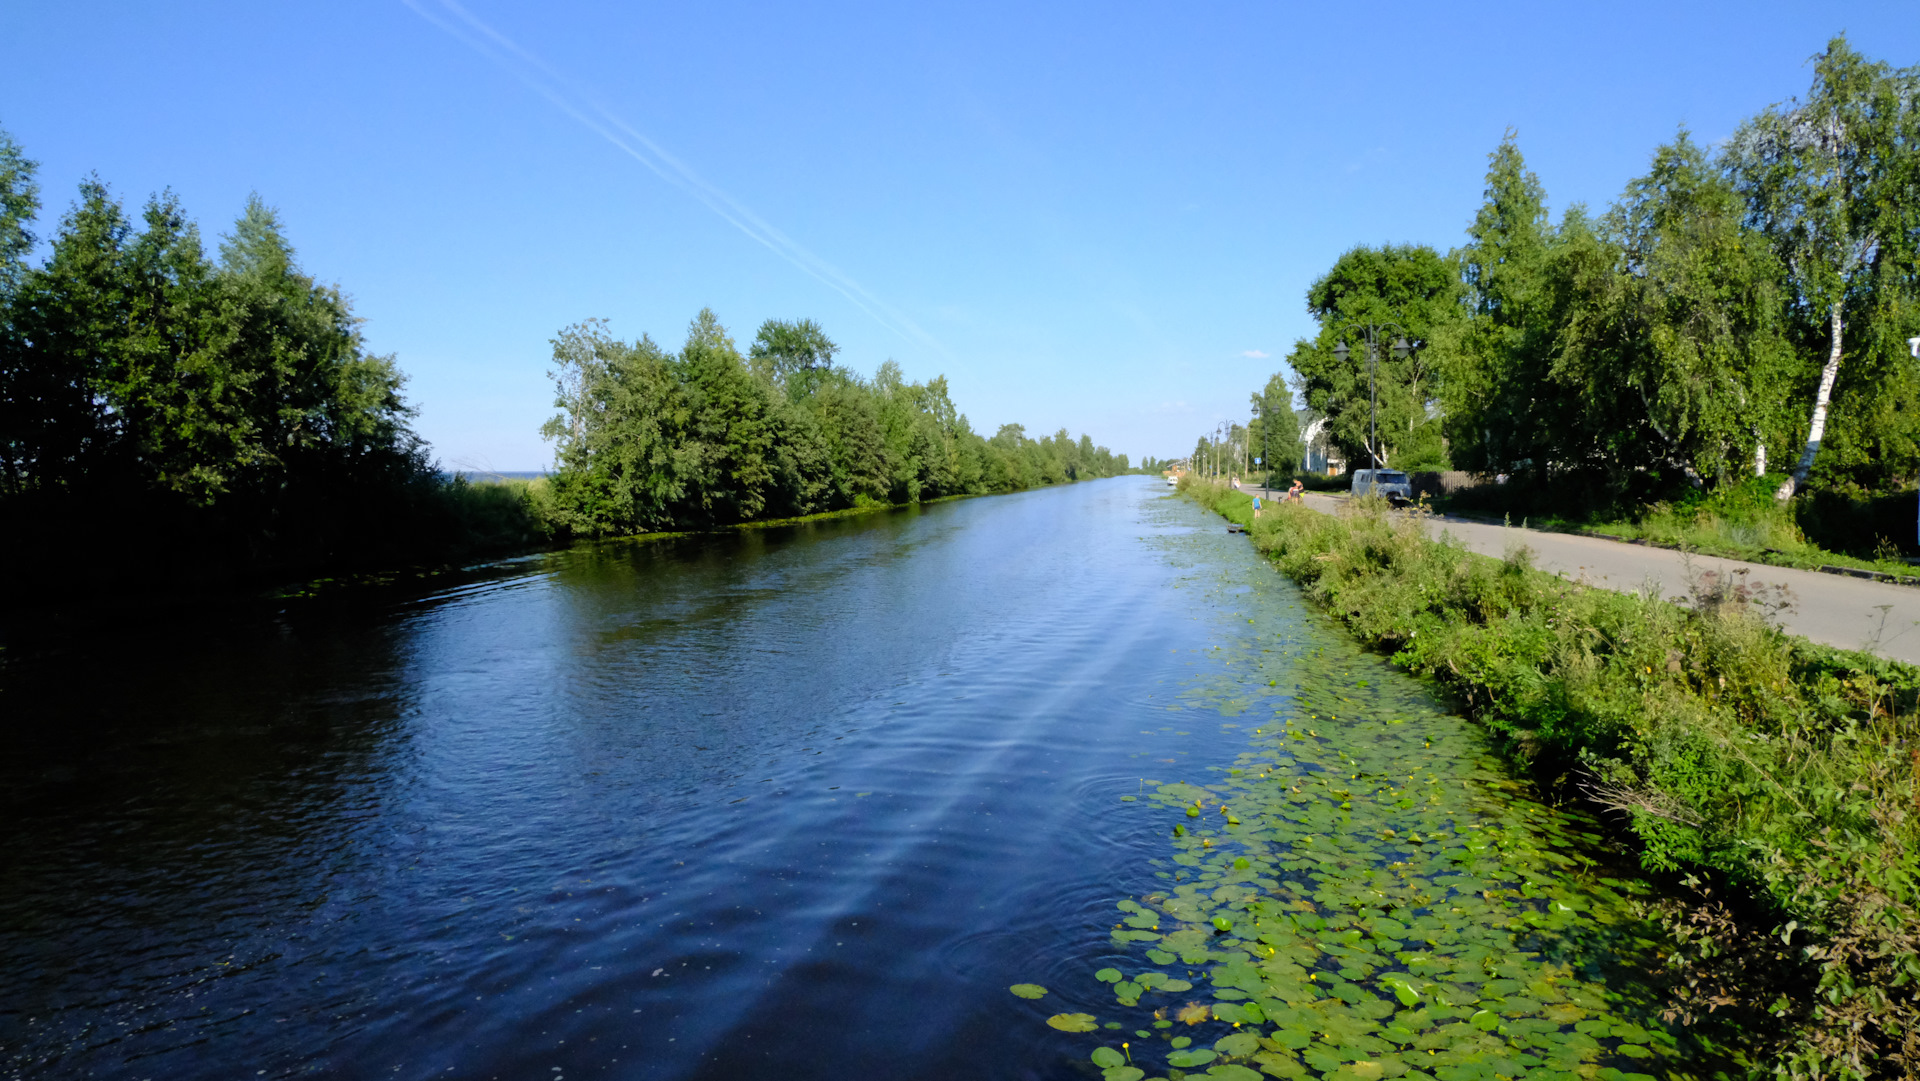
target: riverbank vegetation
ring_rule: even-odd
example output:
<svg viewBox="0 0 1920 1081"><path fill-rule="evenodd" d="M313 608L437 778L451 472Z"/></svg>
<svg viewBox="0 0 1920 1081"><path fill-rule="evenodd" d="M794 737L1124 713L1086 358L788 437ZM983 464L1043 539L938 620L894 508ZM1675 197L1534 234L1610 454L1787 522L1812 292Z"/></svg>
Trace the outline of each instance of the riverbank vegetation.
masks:
<svg viewBox="0 0 1920 1081"><path fill-rule="evenodd" d="M1624 824L1649 872L1682 878L1692 899L1660 908L1673 940L1665 964L1672 994L1669 1019L1733 1018L1755 1043L1751 1052L1782 1078L1893 1078L1920 1072L1920 688L1920 671L1868 655L1834 650L1788 636L1766 617L1779 598L1744 583L1703 577L1690 597L1675 601L1580 587L1531 567L1523 550L1499 562L1427 538L1419 524L1373 500L1357 501L1336 518L1284 503L1253 519L1246 495L1189 477L1181 491L1250 529L1254 545L1350 631L1410 670L1438 679L1550 793L1606 807Z"/></svg>
<svg viewBox="0 0 1920 1081"><path fill-rule="evenodd" d="M1354 467L1471 471L1488 483L1457 500L1464 509L1563 522L1611 533L1681 534L1714 551L1812 546L1868 558L1917 553L1912 496L1920 467L1920 368L1908 341L1920 335L1920 187L1920 67L1899 68L1863 56L1838 36L1814 59L1806 96L1760 110L1718 146L1705 146L1682 128L1603 211L1574 204L1550 216L1547 192L1510 132L1490 156L1482 205L1473 212L1463 246L1444 254L1422 244L1360 246L1342 255L1305 295L1318 332L1297 342L1285 360L1327 449ZM1722 490L1748 490L1756 474L1789 514ZM1370 364L1365 329L1379 327Z"/></svg>
<svg viewBox="0 0 1920 1081"><path fill-rule="evenodd" d="M162 192L132 216L99 179L88 179L54 232L44 262L31 263L38 198L31 162L0 132L0 531L0 555L10 568L0 599L20 602L133 592L205 592L306 575L524 547L544 533L524 500L438 476L414 431L395 358L369 353L345 295L302 272L275 213L256 197L211 254L177 198Z"/></svg>
<svg viewBox="0 0 1920 1081"><path fill-rule="evenodd" d="M890 360L869 380L832 361L839 349L813 321L765 321L744 355L711 311L700 312L679 351L667 351L645 335L632 343L611 337L603 320L570 326L554 340L553 369L559 412L543 430L555 442L558 467L546 499L554 526L573 535L588 536L704 528L863 507L904 504L957 495L1003 492L1129 472L1128 459L1064 430L1034 440L1017 424L1003 425L991 438L977 434L951 401L945 377L910 383Z"/></svg>
<svg viewBox="0 0 1920 1081"><path fill-rule="evenodd" d="M345 293L303 272L276 213L256 196L213 253L172 193L156 195L134 216L97 177L86 180L35 264L39 196L34 163L0 131L0 557L16 569L0 587L0 605L134 594L209 594L411 566L441 566L580 537L709 527L1032 487L1129 471L1127 458L1063 431L1036 439L1012 424L983 439L953 407L944 378L913 384L889 361L869 380L833 363L837 348L812 321L766 322L744 356L710 312L701 312L680 352L610 339L599 322L566 329L553 344L561 413L545 431L556 442L557 472L537 482L476 483L440 472L417 433L397 359L369 352Z"/></svg>

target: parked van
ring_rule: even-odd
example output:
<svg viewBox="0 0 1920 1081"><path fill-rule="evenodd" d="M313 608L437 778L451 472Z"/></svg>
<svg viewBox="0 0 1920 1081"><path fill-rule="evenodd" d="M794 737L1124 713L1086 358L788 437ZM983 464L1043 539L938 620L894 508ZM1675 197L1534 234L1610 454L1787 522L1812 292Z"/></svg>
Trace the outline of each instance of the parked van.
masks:
<svg viewBox="0 0 1920 1081"><path fill-rule="evenodd" d="M1364 470L1353 471L1350 491L1352 495L1359 496L1372 492L1379 494L1396 504L1412 502L1413 496L1410 479L1406 472L1382 469Z"/></svg>

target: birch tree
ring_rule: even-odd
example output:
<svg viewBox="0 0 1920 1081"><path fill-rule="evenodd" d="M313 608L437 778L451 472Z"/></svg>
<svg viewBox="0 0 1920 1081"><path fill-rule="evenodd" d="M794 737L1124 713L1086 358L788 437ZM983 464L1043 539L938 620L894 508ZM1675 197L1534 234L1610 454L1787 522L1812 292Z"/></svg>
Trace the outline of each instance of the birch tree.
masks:
<svg viewBox="0 0 1920 1081"><path fill-rule="evenodd" d="M1866 308L1883 263L1911 261L1914 245L1913 203L1915 139L1915 69L1895 69L1863 57L1837 36L1815 60L1814 81L1806 99L1773 106L1740 127L1726 151L1729 169L1747 202L1752 224L1768 236L1785 263L1801 318L1824 323L1828 349L1814 396L1805 448L1777 496L1784 501L1804 487L1825 437L1831 401L1843 358L1848 311Z"/></svg>

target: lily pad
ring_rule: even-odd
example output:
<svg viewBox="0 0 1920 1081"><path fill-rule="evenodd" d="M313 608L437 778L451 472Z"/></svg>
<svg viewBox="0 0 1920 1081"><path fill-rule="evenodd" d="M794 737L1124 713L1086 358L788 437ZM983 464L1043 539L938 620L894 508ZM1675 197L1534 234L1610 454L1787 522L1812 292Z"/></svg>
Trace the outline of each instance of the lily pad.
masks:
<svg viewBox="0 0 1920 1081"><path fill-rule="evenodd" d="M1042 986L1030 983L1014 984L1008 989L1015 995L1024 999L1039 999L1048 994L1048 990Z"/></svg>
<svg viewBox="0 0 1920 1081"><path fill-rule="evenodd" d="M1109 1068L1102 1072L1103 1081L1140 1081L1145 1075L1144 1071L1129 1064L1117 1067Z"/></svg>
<svg viewBox="0 0 1920 1081"><path fill-rule="evenodd" d="M1236 1064L1222 1064L1213 1066L1208 1069L1207 1076L1225 1081L1266 1081L1261 1074L1247 1067Z"/></svg>
<svg viewBox="0 0 1920 1081"><path fill-rule="evenodd" d="M1169 1064L1176 1067L1187 1068L1202 1066L1214 1060L1217 1056L1215 1052L1211 1050L1197 1048L1172 1052L1168 1057Z"/></svg>
<svg viewBox="0 0 1920 1081"><path fill-rule="evenodd" d="M1126 1065L1126 1060L1122 1052L1104 1046L1095 1049L1090 1056L1091 1061L1096 1065L1104 1069Z"/></svg>
<svg viewBox="0 0 1920 1081"><path fill-rule="evenodd" d="M1214 1045L1215 1050L1224 1056L1232 1058L1249 1056L1259 1049L1259 1037L1250 1032L1241 1031L1233 1033L1218 1040Z"/></svg>
<svg viewBox="0 0 1920 1081"><path fill-rule="evenodd" d="M1109 967L1101 969L1093 975L1096 980L1106 983L1118 983L1122 978L1122 973L1117 969Z"/></svg>
<svg viewBox="0 0 1920 1081"><path fill-rule="evenodd" d="M1096 1031L1098 1025L1094 1017L1084 1013L1058 1014L1048 1018L1046 1024L1061 1031L1077 1033Z"/></svg>
<svg viewBox="0 0 1920 1081"><path fill-rule="evenodd" d="M1209 1006L1201 1003L1189 1003L1179 1009L1176 1013L1176 1019L1189 1025L1197 1025L1207 1020L1210 1014Z"/></svg>

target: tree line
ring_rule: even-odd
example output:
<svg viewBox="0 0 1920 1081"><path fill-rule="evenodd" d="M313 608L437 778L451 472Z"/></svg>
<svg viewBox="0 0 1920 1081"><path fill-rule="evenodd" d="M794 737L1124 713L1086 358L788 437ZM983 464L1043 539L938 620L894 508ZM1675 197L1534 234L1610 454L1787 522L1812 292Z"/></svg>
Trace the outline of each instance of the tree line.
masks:
<svg viewBox="0 0 1920 1081"><path fill-rule="evenodd" d="M670 352L645 335L630 343L611 336L603 319L567 327L552 341L557 413L542 430L555 443L557 470L551 479L551 513L561 527L584 536L689 529L971 494L1002 492L1129 472L1128 458L1064 430L1035 440L1018 424L1004 424L989 438L976 433L950 399L946 378L910 383L891 359L868 379L833 361L840 349L813 320L765 320L744 354L710 309L693 318L682 347Z"/></svg>
<svg viewBox="0 0 1920 1081"><path fill-rule="evenodd" d="M1414 470L1452 468L1509 477L1589 503L1649 501L1765 476L1781 500L1810 487L1859 495L1910 487L1920 463L1920 370L1907 341L1920 331L1920 67L1898 68L1866 58L1837 36L1815 60L1806 98L1766 107L1717 147L1702 146L1683 128L1603 213L1575 204L1551 219L1545 190L1510 132L1491 155L1484 196L1461 247L1446 254L1418 244L1355 247L1307 290L1307 307L1320 329L1286 357L1306 406L1347 461ZM1366 325L1380 327L1373 363L1379 441L1371 439ZM1403 336L1411 348L1402 360L1388 346Z"/></svg>
<svg viewBox="0 0 1920 1081"><path fill-rule="evenodd" d="M704 527L972 493L1001 492L1128 471L1127 458L1062 431L1035 440L1014 424L982 439L952 405L944 378L912 384L891 361L867 380L832 362L838 349L812 321L766 323L744 357L710 313L701 313L677 355L642 340L617 343L599 322L568 328L553 344L561 414L545 431L556 443L556 473L535 485L473 485L442 474L417 433L396 358L370 352L345 294L302 270L277 213L256 195L212 251L174 194L162 191L132 213L97 176L88 178L41 248L36 164L0 129L0 557L36 572L7 576L0 603L136 592L221 590L359 570L456 560L579 536Z"/></svg>
<svg viewBox="0 0 1920 1081"><path fill-rule="evenodd" d="M0 522L0 552L36 573L10 575L0 594L13 600L146 586L198 588L445 550L463 526L460 507L447 503L423 442L413 433L395 358L370 353L345 295L302 271L275 212L255 196L213 253L173 193L157 194L133 215L97 177L88 178L53 232L43 261L32 262L40 203L34 163L0 130Z"/></svg>

